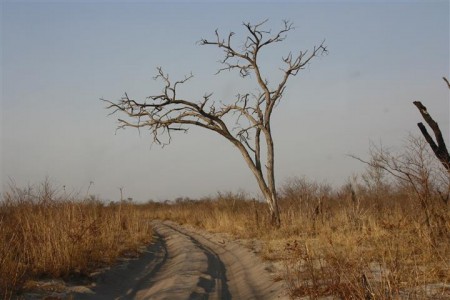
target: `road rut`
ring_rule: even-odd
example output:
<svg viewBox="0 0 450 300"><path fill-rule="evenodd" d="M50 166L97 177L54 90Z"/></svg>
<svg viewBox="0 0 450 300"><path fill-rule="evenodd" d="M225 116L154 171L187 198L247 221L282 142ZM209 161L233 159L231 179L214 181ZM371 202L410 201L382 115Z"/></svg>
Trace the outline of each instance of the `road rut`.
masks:
<svg viewBox="0 0 450 300"><path fill-rule="evenodd" d="M224 240L213 234L186 228L169 221L156 221L152 223L155 233L154 242L141 258L113 268L100 277L97 286L91 289L92 293L78 294L73 295L75 299L283 299L287 298L282 295L282 282L274 282L262 263L254 254L236 243Z"/></svg>

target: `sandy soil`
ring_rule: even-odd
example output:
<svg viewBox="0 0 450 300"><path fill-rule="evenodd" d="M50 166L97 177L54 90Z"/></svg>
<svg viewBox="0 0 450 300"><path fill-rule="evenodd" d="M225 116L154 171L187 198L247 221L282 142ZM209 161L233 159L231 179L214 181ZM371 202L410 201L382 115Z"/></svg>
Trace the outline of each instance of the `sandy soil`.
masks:
<svg viewBox="0 0 450 300"><path fill-rule="evenodd" d="M283 294L282 282L275 282L273 275L267 271L268 267L249 250L234 242L227 240L222 236L180 226L172 222L153 222L155 233L155 241L139 259L131 260L116 266L98 276L95 286L72 286L67 296L77 299L289 299Z"/></svg>

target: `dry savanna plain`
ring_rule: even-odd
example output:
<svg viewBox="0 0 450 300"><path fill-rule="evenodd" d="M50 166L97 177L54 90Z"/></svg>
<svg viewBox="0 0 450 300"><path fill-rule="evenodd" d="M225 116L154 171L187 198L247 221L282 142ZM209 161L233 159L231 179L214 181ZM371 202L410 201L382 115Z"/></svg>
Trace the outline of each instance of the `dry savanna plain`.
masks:
<svg viewBox="0 0 450 300"><path fill-rule="evenodd" d="M10 178L9 185L2 180L0 194L0 299L62 299L275 300L279 299L326 300L336 299L379 300L450 299L450 174L449 131L439 129L448 127L449 1L196 1L46 1L24 0L1 2L2 63L1 142L7 144L0 152L0 178ZM258 188L260 194L220 190L195 174L233 177L242 184L232 161L209 148L223 145L194 131L187 148L143 161L145 144L137 147L131 135L112 138L112 124L100 122L107 115L114 118L116 130L129 129L161 148L171 143L174 136L194 128L210 132L235 149L255 181L243 190ZM198 199L183 197L161 201L147 200L170 193L197 193L199 186L213 193ZM348 154L348 160L361 164L358 173L344 179L351 165L339 160L348 148L362 156ZM362 143L372 138L396 145L393 149L372 143L366 154L361 154ZM125 186L140 197L150 182L154 189L139 202L122 193ZM284 174L303 174L339 181L330 183L303 177L279 178ZM99 180L103 195L91 195L92 180ZM288 148L279 161L276 140L283 141ZM101 96L102 113L96 109L92 95ZM279 103L286 100L291 103L274 118ZM105 194L117 193L120 185L118 198L103 200ZM206 165L214 159L228 169ZM403 139L398 136L406 131L418 133ZM194 149L198 142L209 142L205 148ZM290 82L296 76L306 79L302 83ZM183 168L178 162L183 159L190 160ZM36 177L48 173L54 180ZM221 186L235 182L224 178ZM80 189L80 180L90 184ZM201 164L205 169L190 171ZM408 108L421 116L408 114ZM155 73L147 71L157 65Z"/></svg>
<svg viewBox="0 0 450 300"><path fill-rule="evenodd" d="M396 159L415 158L409 161L411 180L406 180L393 170L380 168L380 164L368 164L366 173L351 178L342 188L301 178L291 178L279 187L281 226L277 228L271 225L267 204L244 194L227 192L200 199L181 198L173 201L138 203L131 201L104 202L93 196L81 197L68 194L48 181L26 188L12 185L2 196L0 207L0 298L11 299L260 299L450 299L450 247L449 180L447 171L428 161L434 159L425 142L417 138L412 140L408 152ZM381 157L394 159L385 153L373 151L371 162Z"/></svg>

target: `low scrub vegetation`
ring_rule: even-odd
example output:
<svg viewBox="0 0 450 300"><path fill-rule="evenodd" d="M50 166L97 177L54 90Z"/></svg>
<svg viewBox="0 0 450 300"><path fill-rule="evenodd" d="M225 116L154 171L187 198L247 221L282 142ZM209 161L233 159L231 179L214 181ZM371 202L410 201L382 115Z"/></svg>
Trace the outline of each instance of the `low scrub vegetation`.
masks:
<svg viewBox="0 0 450 300"><path fill-rule="evenodd" d="M261 253L265 259L284 262L284 276L292 298L318 299L327 296L342 299L450 299L450 245L449 174L430 153L424 140L411 137L404 152L393 154L380 147L372 147L365 174L351 178L342 188L333 188L329 185L313 182L305 178L292 178L281 188L280 203L282 225L278 230L270 225L269 213L262 202L247 198L242 194L220 193L215 197L198 200L180 199L169 204L149 203L155 214L155 218L173 220L182 224L188 224L215 232L228 232L240 238L262 240L264 244Z"/></svg>
<svg viewBox="0 0 450 300"><path fill-rule="evenodd" d="M215 232L224 232L249 241L260 240L262 245L258 250L264 259L276 262L282 269L281 277L287 283L288 293L292 298L315 299L326 297L341 299L450 299L450 218L449 201L450 193L449 174L431 154L423 141L413 138L402 154L391 153L380 147L372 147L365 174L351 178L343 187L334 188L327 184L314 182L304 178L293 178L280 187L281 228L270 226L270 213L262 199L252 199L241 193L219 193L215 196L196 200L182 198L172 201L137 204L129 202L103 204L95 199L77 201L66 195L56 192L46 183L36 189L22 190L14 187L4 194L0 209L0 289L4 297L18 290L27 279L45 276L64 277L74 274L86 274L99 266L113 262L120 255L128 251L135 251L151 238L149 222L154 219L169 220Z"/></svg>
<svg viewBox="0 0 450 300"><path fill-rule="evenodd" d="M71 276L85 276L97 268L113 263L119 255L138 253L139 247L151 240L151 229L148 215L136 205L122 203L106 206L93 197L83 200L78 200L67 194L57 192L47 181L38 187L23 189L13 186L3 195L0 207L0 298L9 298L21 290L27 280L43 278L67 278Z"/></svg>
<svg viewBox="0 0 450 300"><path fill-rule="evenodd" d="M326 296L332 296L341 299L436 299L449 297L450 289L450 219L447 208L440 212L440 227L429 229L423 210L409 190L398 187L376 192L360 184L348 184L337 190L332 190L327 184L319 184L303 179L293 179L284 187L281 199L282 227L276 230L269 225L270 217L263 202L250 199L241 194L224 193L216 197L199 200L180 199L170 204L149 203L157 218L173 220L182 224L188 224L214 232L228 232L241 239L259 239L263 241L262 255L266 260L283 261L284 275L291 297L296 298L316 299ZM433 204L443 210L442 200L436 197Z"/></svg>

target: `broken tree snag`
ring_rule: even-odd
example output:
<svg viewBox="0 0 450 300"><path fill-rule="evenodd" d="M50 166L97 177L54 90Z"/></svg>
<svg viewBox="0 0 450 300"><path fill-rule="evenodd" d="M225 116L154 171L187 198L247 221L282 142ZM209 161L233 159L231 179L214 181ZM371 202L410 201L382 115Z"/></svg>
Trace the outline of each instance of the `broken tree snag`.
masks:
<svg viewBox="0 0 450 300"><path fill-rule="evenodd" d="M432 149L437 158L439 159L448 172L450 172L450 155L447 149L440 129L438 123L433 120L433 119L427 111L426 107L419 101L414 101L413 103L418 109L424 119L433 131L436 139L436 143L433 139L428 132L425 126L421 122L417 124L424 137Z"/></svg>

